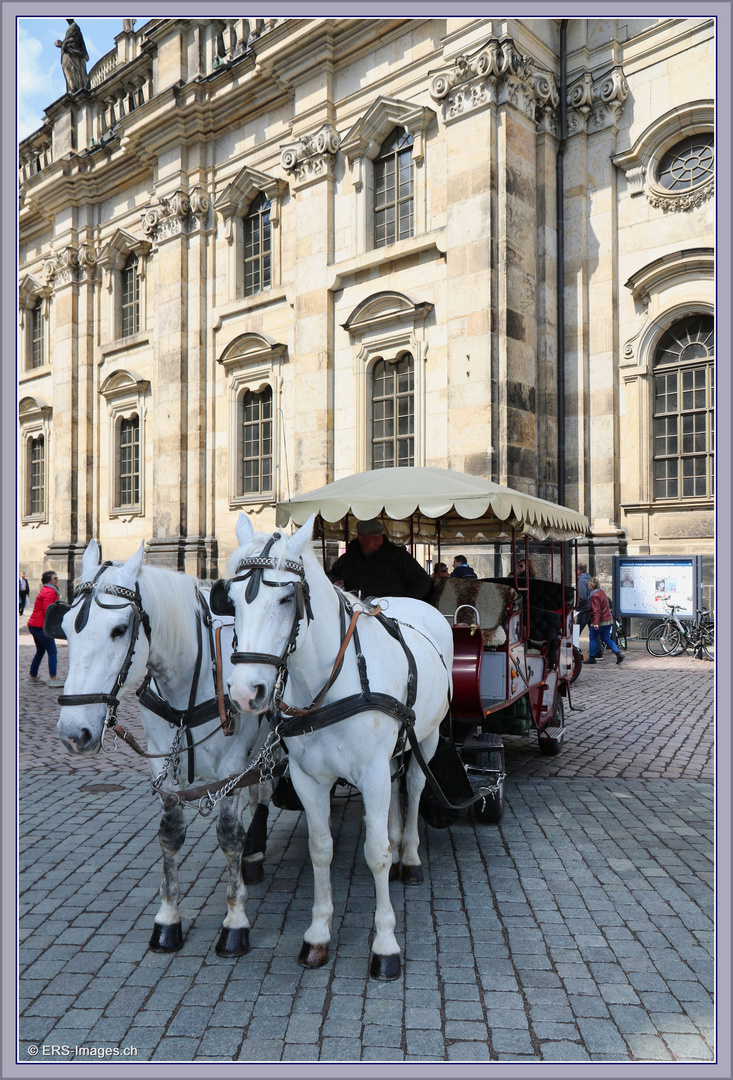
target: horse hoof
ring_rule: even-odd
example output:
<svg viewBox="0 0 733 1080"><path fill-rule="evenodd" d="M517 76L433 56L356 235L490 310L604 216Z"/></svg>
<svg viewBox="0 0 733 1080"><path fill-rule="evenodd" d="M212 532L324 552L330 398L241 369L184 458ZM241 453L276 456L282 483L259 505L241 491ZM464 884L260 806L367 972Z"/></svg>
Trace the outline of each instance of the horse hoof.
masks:
<svg viewBox="0 0 733 1080"><path fill-rule="evenodd" d="M416 865L411 866L403 864L401 870L401 879L403 884L407 886L412 885L420 885L423 881L423 873L420 865Z"/></svg>
<svg viewBox="0 0 733 1080"><path fill-rule="evenodd" d="M328 961L328 944L312 944L304 942L298 957L298 964L307 968L317 968L325 965Z"/></svg>
<svg viewBox="0 0 733 1080"><path fill-rule="evenodd" d="M242 874L245 885L252 885L261 882L264 876L263 860L252 861L242 859Z"/></svg>
<svg viewBox="0 0 733 1080"><path fill-rule="evenodd" d="M389 872L389 882L395 881L400 879L400 866L399 862L396 862L391 865Z"/></svg>
<svg viewBox="0 0 733 1080"><path fill-rule="evenodd" d="M149 947L152 951L160 953L169 953L177 951L182 947L183 943L182 927L180 922L168 925L154 923L154 928L149 943Z"/></svg>
<svg viewBox="0 0 733 1080"><path fill-rule="evenodd" d="M247 954L249 950L249 928L244 927L240 928L229 928L223 927L215 948L216 955L220 957L238 957Z"/></svg>
<svg viewBox="0 0 733 1080"><path fill-rule="evenodd" d="M401 965L400 954L388 955L381 955L373 953L371 959L369 977L384 981L392 981L398 979L401 973Z"/></svg>

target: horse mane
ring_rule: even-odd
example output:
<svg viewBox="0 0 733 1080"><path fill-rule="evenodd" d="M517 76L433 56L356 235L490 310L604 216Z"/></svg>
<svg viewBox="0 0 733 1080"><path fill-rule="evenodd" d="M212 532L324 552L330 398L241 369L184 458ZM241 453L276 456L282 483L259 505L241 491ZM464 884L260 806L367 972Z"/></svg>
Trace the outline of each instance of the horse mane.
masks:
<svg viewBox="0 0 733 1080"><path fill-rule="evenodd" d="M195 578L176 571L157 567L143 566L138 579L143 607L149 617L151 626L151 640L155 642L156 650L169 655L177 655L190 645L194 620L200 609L196 594L196 587L202 584Z"/></svg>

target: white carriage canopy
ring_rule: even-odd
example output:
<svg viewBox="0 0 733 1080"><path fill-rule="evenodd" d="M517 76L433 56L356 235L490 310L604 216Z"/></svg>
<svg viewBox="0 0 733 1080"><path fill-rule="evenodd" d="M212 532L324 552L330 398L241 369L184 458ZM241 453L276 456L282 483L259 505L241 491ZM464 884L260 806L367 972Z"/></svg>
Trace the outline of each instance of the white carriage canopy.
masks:
<svg viewBox="0 0 733 1080"><path fill-rule="evenodd" d="M300 526L313 514L321 516L325 539L345 541L356 536L355 521L380 517L391 540L401 543L436 544L458 542L488 542L509 540L514 529L517 536L527 536L535 541L581 539L589 530L589 521L584 515L565 507L491 482L482 477L439 468L417 467L393 467L355 474L277 504L277 524L281 529L291 523Z"/></svg>

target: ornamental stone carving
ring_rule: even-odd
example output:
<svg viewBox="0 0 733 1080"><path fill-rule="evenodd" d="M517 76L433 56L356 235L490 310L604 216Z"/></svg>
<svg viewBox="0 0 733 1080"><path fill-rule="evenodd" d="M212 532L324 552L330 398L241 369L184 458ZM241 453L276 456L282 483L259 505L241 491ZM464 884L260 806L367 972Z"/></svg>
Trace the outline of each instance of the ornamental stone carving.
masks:
<svg viewBox="0 0 733 1080"><path fill-rule="evenodd" d="M560 100L553 75L540 68L532 57L519 53L510 37L490 39L474 53L459 56L449 65L431 74L430 93L433 99L442 105L443 119L448 123L471 111L491 103L499 105L508 101L539 125L555 132L557 128L556 111Z"/></svg>
<svg viewBox="0 0 733 1080"><path fill-rule="evenodd" d="M711 198L714 193L714 180L712 179L703 185L689 192L678 194L664 195L654 191L649 191L646 196L651 206L675 212L683 212L697 208Z"/></svg>
<svg viewBox="0 0 733 1080"><path fill-rule="evenodd" d="M197 187L189 191L177 190L168 196L156 198L142 214L142 230L151 241L158 244L172 237L190 233L205 227L208 217L210 205L210 197L204 189Z"/></svg>
<svg viewBox="0 0 733 1080"><path fill-rule="evenodd" d="M340 144L340 136L332 124L327 120L315 134L302 136L293 142L282 145L280 159L282 168L291 175L296 185L301 187L324 178L333 179L333 167L335 156Z"/></svg>
<svg viewBox="0 0 733 1080"><path fill-rule="evenodd" d="M56 252L51 253L44 263L42 273L46 285L56 290L67 285L94 280L98 258L98 253L89 245L84 243L79 246L69 245Z"/></svg>
<svg viewBox="0 0 733 1080"><path fill-rule="evenodd" d="M624 104L628 95L628 85L620 65L600 77L596 77L587 70L568 88L567 99L568 111L567 118L569 135L581 133L592 133L617 124L621 117Z"/></svg>

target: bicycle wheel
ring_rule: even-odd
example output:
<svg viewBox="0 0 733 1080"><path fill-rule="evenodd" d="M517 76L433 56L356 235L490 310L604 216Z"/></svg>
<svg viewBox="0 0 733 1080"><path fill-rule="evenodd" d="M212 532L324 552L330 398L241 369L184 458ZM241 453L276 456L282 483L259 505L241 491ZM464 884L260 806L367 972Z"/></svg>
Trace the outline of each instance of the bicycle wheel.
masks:
<svg viewBox="0 0 733 1080"><path fill-rule="evenodd" d="M617 619L615 623L616 642L620 648L626 651L627 649L627 638L623 628L623 625L620 619Z"/></svg>
<svg viewBox="0 0 733 1080"><path fill-rule="evenodd" d="M713 661L715 657L714 644L714 630L713 626L704 626L701 630L701 638L700 643L703 656L708 660Z"/></svg>
<svg viewBox="0 0 733 1080"><path fill-rule="evenodd" d="M650 632L647 638L646 645L648 652L653 656L658 657L672 655L682 647L679 631L671 624L665 622Z"/></svg>

